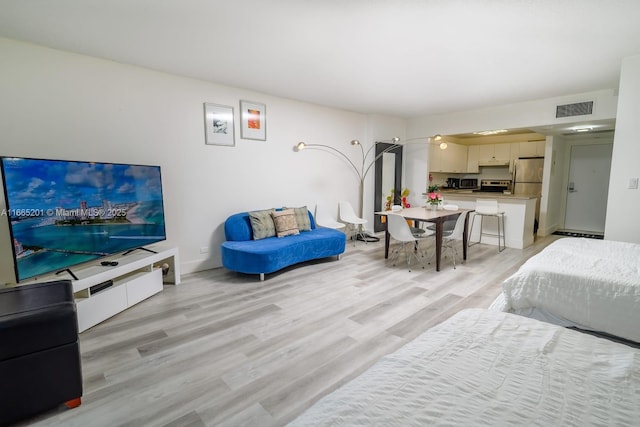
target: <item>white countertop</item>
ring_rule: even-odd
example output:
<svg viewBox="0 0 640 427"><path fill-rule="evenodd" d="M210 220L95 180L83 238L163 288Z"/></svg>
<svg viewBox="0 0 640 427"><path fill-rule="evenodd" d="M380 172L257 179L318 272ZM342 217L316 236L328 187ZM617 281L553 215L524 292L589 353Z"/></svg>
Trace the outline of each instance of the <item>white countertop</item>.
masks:
<svg viewBox="0 0 640 427"><path fill-rule="evenodd" d="M445 190L440 192L446 200L450 199L465 198L473 199L480 198L500 199L521 200L526 200L535 199L537 196L532 196L507 194L496 192L475 192L472 190ZM425 196L429 193L423 193Z"/></svg>

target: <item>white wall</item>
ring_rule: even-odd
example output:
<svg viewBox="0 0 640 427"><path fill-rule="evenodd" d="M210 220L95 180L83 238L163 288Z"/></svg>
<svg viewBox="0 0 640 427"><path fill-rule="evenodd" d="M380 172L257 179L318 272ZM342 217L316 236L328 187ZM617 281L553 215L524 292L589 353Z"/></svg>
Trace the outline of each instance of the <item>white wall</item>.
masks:
<svg viewBox="0 0 640 427"><path fill-rule="evenodd" d="M411 192L409 199L412 206L421 206L425 205L426 199L422 194L427 192L428 172L428 146L422 140L416 143L410 143L404 149L404 171L403 175L404 187L409 188Z"/></svg>
<svg viewBox="0 0 640 427"><path fill-rule="evenodd" d="M358 180L345 161L321 150L307 150L297 153L291 148L299 141L331 145L343 151L358 165L361 154L348 143L353 139L372 144L371 135L388 137L404 127L404 121L374 117L304 103L163 73L137 67L0 38L0 136L0 155L160 165L162 169L168 242L179 247L183 273L220 266L220 244L224 241L223 222L227 216L238 211L276 207L308 205L312 210L317 200L337 207L338 200L347 199L357 206ZM234 106L236 120L236 147L204 145L203 102ZM241 140L238 124L239 99L265 103L267 115L267 141ZM202 247L209 247L209 253L200 254Z"/></svg>
<svg viewBox="0 0 640 427"><path fill-rule="evenodd" d="M640 243L640 227L636 219L640 210L640 189L627 189L630 178L640 179L640 55L624 59L622 65L618 110L614 140L608 198L605 231L605 239Z"/></svg>

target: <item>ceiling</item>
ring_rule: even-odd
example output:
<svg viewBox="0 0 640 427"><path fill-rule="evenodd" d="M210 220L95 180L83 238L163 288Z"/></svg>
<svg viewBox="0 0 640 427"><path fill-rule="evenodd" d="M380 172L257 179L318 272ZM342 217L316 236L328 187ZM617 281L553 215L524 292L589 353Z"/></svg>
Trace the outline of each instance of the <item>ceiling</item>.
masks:
<svg viewBox="0 0 640 427"><path fill-rule="evenodd" d="M42 45L283 97L357 112L410 117L466 110L618 87L621 59L640 52L640 1L634 0L299 0L55 0L0 0L0 36L32 42Z"/></svg>

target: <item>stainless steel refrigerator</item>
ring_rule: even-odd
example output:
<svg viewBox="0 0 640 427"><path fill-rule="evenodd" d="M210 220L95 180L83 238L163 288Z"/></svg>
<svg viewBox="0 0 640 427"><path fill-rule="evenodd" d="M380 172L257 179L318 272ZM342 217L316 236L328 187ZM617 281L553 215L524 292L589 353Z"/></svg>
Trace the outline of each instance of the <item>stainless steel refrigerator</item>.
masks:
<svg viewBox="0 0 640 427"><path fill-rule="evenodd" d="M537 196L535 212L534 233L537 232L539 221L540 200L541 196L544 161L544 157L522 157L517 159L514 168L513 191L514 195L521 196Z"/></svg>

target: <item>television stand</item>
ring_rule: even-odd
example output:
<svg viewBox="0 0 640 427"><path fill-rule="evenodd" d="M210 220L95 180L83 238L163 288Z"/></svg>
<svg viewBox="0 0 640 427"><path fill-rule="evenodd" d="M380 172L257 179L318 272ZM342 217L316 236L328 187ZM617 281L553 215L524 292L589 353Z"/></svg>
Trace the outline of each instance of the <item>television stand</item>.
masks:
<svg viewBox="0 0 640 427"><path fill-rule="evenodd" d="M77 311L79 332L84 331L148 298L163 290L163 284L171 284L178 285L180 281L180 266L178 249L174 247L165 247L159 246L152 249L131 253L126 256L122 254L100 259L74 268L76 278L72 281ZM107 260L112 261L115 265L103 266L101 262ZM164 264L169 266L167 274L163 275L162 268Z"/></svg>

